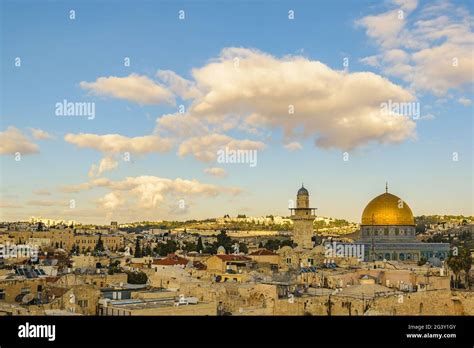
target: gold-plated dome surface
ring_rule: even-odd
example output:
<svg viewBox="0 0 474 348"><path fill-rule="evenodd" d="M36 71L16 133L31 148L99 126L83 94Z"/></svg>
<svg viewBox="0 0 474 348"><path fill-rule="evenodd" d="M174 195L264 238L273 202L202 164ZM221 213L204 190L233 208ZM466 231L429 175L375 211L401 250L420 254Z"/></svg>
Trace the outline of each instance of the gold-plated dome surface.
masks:
<svg viewBox="0 0 474 348"><path fill-rule="evenodd" d="M402 200L398 197L392 194L386 192L386 193L380 195L371 200L363 211L361 225L414 225L414 219L413 214L409 206Z"/></svg>

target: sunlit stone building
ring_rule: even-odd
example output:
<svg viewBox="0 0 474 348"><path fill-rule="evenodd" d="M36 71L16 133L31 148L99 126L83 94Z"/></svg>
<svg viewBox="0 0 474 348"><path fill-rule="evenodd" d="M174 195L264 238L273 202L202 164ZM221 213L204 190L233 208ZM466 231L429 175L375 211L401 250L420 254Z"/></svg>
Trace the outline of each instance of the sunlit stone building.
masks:
<svg viewBox="0 0 474 348"><path fill-rule="evenodd" d="M442 261L448 257L449 253L449 243L425 243L417 241L415 231L415 223L412 211L408 205L402 199L388 192L388 188L386 186L386 192L376 197L370 201L363 211L360 232L360 239L357 244L363 244L365 251L365 261L381 260L418 261L422 258L427 260L431 258L437 258Z"/></svg>
<svg viewBox="0 0 474 348"><path fill-rule="evenodd" d="M293 240L297 245L299 247L305 249L312 249L314 244L312 240L313 234L313 224L315 217L315 212L316 208L309 208L309 192L303 185L298 191L297 196L296 208L292 207L290 208L291 214L291 219L293 222Z"/></svg>

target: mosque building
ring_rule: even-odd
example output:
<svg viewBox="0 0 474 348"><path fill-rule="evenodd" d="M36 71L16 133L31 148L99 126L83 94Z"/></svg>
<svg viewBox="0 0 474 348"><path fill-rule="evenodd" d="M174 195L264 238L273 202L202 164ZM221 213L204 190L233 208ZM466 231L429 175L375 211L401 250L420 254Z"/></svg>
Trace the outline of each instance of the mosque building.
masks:
<svg viewBox="0 0 474 348"><path fill-rule="evenodd" d="M313 225L315 217L315 212L316 208L309 208L309 191L303 186L298 190L297 197L296 208L292 207L290 208L291 214L291 218L293 222L293 242L296 243L299 248L306 249L311 249L314 247L312 238L314 234Z"/></svg>
<svg viewBox="0 0 474 348"><path fill-rule="evenodd" d="M442 261L448 258L449 252L449 243L426 243L417 241L415 230L415 223L412 211L408 205L401 199L395 195L388 193L388 188L386 185L386 192L376 197L369 202L363 211L360 229L360 240L355 243L364 245L364 257L365 261L383 260L414 261L418 261L422 258L426 260L436 258Z"/></svg>

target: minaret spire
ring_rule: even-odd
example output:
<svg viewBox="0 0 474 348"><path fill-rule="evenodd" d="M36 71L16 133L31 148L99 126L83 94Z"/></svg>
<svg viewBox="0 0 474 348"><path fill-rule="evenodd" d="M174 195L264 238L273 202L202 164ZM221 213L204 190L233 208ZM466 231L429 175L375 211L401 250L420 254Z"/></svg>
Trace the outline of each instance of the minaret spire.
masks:
<svg viewBox="0 0 474 348"><path fill-rule="evenodd" d="M386 193L388 193L388 182L386 182L386 187L385 185Z"/></svg>

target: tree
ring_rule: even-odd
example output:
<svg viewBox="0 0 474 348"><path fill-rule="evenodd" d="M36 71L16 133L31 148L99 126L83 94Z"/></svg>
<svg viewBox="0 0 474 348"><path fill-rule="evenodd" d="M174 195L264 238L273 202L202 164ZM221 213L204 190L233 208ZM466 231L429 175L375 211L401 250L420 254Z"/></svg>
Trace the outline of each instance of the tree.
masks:
<svg viewBox="0 0 474 348"><path fill-rule="evenodd" d="M142 254L140 246L140 242L138 238L136 240L135 248L134 257L138 258L142 257Z"/></svg>
<svg viewBox="0 0 474 348"><path fill-rule="evenodd" d="M38 222L37 229L37 231L43 231L44 229L44 224L42 222Z"/></svg>
<svg viewBox="0 0 474 348"><path fill-rule="evenodd" d="M233 243L231 238L228 236L227 235L225 230L221 230L219 235L217 235L217 242L218 246L223 246L225 249L227 253L231 252Z"/></svg>
<svg viewBox="0 0 474 348"><path fill-rule="evenodd" d="M146 256L150 256L152 254L152 250L150 245L148 243L145 249L145 254Z"/></svg>
<svg viewBox="0 0 474 348"><path fill-rule="evenodd" d="M169 240L165 242L167 243L158 243L154 251L161 256L167 256L167 255L175 252L178 248L177 242Z"/></svg>
<svg viewBox="0 0 474 348"><path fill-rule="evenodd" d="M202 239L200 235L197 241L196 248L197 253L198 252L202 252L204 248L202 241Z"/></svg>
<svg viewBox="0 0 474 348"><path fill-rule="evenodd" d="M79 248L80 247L75 244L73 244L73 245L70 252L72 254L78 254L80 252Z"/></svg>
<svg viewBox="0 0 474 348"><path fill-rule="evenodd" d="M459 255L455 255L451 254L448 259L447 261L448 265L454 273L455 277L453 281L454 288L458 288L459 287L460 279L460 271L461 271L463 267L462 266L461 259Z"/></svg>
<svg viewBox="0 0 474 348"><path fill-rule="evenodd" d="M185 241L184 243L184 247L182 249L187 252L197 251L196 250L196 244L190 241Z"/></svg>
<svg viewBox="0 0 474 348"><path fill-rule="evenodd" d="M100 253L104 251L105 250L104 246L103 241L101 238L101 235L99 235L99 238L95 246L94 251L96 253Z"/></svg>
<svg viewBox="0 0 474 348"><path fill-rule="evenodd" d="M138 271L140 272L127 272L127 282L130 284L146 284L148 280L146 273L142 272Z"/></svg>
<svg viewBox="0 0 474 348"><path fill-rule="evenodd" d="M466 288L470 289L470 280L469 273L471 269L472 265L472 258L469 249L465 248L462 248L459 255L460 257L460 264L461 268L465 273L465 280Z"/></svg>
<svg viewBox="0 0 474 348"><path fill-rule="evenodd" d="M108 272L109 275L113 275L113 274L121 272L120 261L117 260L115 261L109 265Z"/></svg>
<svg viewBox="0 0 474 348"><path fill-rule="evenodd" d="M242 242L240 242L239 245L239 251L242 253L247 254L248 252L248 248L246 243Z"/></svg>
<svg viewBox="0 0 474 348"><path fill-rule="evenodd" d="M204 248L203 252L207 254L216 254L217 252L218 244L217 242L211 243L213 244L209 243L206 242Z"/></svg>
<svg viewBox="0 0 474 348"><path fill-rule="evenodd" d="M271 251L277 250L280 246L280 241L277 239L271 239L267 240L264 246L264 248L268 249L269 250L273 250Z"/></svg>

